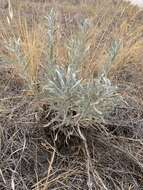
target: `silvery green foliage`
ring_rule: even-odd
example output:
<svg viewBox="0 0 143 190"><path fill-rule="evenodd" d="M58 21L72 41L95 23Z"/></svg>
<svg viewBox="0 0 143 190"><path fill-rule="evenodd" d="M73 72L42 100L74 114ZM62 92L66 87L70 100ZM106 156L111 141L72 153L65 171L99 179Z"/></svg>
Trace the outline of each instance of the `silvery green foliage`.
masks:
<svg viewBox="0 0 143 190"><path fill-rule="evenodd" d="M70 109L74 111L74 106L76 106L76 102L78 101L81 91L82 86L81 85L81 80L78 79L76 73L74 73L72 68L69 65L67 70L58 66L56 67L54 73L53 71L53 75L48 78L47 85L45 85L43 89L50 104L51 109L58 113L60 119L61 117L64 122L64 123L68 125L70 121L68 120L72 118L71 117L69 113L69 111Z"/></svg>
<svg viewBox="0 0 143 190"><path fill-rule="evenodd" d="M72 37L69 41L67 45L64 45L67 47L68 51L68 64L70 64L70 69L74 69L74 72L76 69L78 73L79 71L78 69L81 65L89 49L89 47L85 47L86 41L87 22L86 20L81 23L79 23L79 27L81 31L80 34L74 35ZM56 32L58 27L56 21L56 13L54 9L53 8L49 11L48 16L45 17L47 21L46 24L47 22L47 57L48 63L47 72L49 78L56 68L56 56L55 52Z"/></svg>
<svg viewBox="0 0 143 190"><path fill-rule="evenodd" d="M108 114L112 109L118 103L120 98L117 93L117 88L112 85L109 79L102 78L98 79L94 79L91 81L87 81L83 82L82 80L78 79L78 76L69 65L67 71L59 67L56 68L52 78L47 81L47 85L43 89L46 94L46 96L50 105L50 109L55 111L57 114L57 119L58 123L60 117L61 123L66 126L70 125L73 126L79 123L83 123L87 121L91 122L95 121L100 123L104 121L104 116Z"/></svg>
<svg viewBox="0 0 143 190"><path fill-rule="evenodd" d="M84 21L83 22L79 24L80 32L81 33L76 33L78 34L72 36L67 45L68 53L68 62L70 65L70 67L74 67L74 70L78 69L81 65L82 64L84 63L84 59L85 59L88 53L90 47L86 45L86 41L87 27L86 20Z"/></svg>
<svg viewBox="0 0 143 190"><path fill-rule="evenodd" d="M21 47L22 45L21 39L19 38L15 39L17 38L10 38L9 40L5 42L5 48L17 58L12 62L11 60L10 63L11 64L18 64L20 66L21 72L19 74L23 79L27 79L28 75L27 76L26 68L28 64L26 60L27 60L25 56L26 55L23 55Z"/></svg>
<svg viewBox="0 0 143 190"><path fill-rule="evenodd" d="M54 9L53 8L49 11L48 16L45 17L47 21L46 24L47 22L47 43L48 49L47 56L49 57L47 57L49 64L53 64L55 61L54 49L55 43L55 33L57 29L56 20L56 13Z"/></svg>
<svg viewBox="0 0 143 190"><path fill-rule="evenodd" d="M118 52L120 48L120 42L119 42L115 40L115 41L112 42L111 47L108 53L109 57L108 55L108 61L105 65L103 69L101 74L105 76L107 79L108 75L108 74L112 65L113 64L117 54L118 54Z"/></svg>
<svg viewBox="0 0 143 190"><path fill-rule="evenodd" d="M100 123L104 121L105 116L109 114L109 112L120 102L120 98L117 92L117 87L112 85L110 80L106 77L110 67L105 67L103 71L99 76L99 77L95 79L93 78L89 80L83 80L79 78L80 66L82 63L88 52L89 47L86 47L86 41L85 37L86 31L82 30L80 34L79 33L73 37L72 37L67 46L68 50L68 65L66 69L57 65L50 65L50 67L55 69L50 69L50 74L47 73L47 79L46 83L43 88L44 93L47 98L50 108L50 110L54 111L56 115L48 125L54 122L54 127L54 128L70 126L74 127L77 124L83 124L87 122L94 122ZM109 53L110 58L109 60L113 61L117 52L116 43L111 49L111 53ZM56 120L57 125L55 125ZM111 61L109 65L111 65Z"/></svg>
<svg viewBox="0 0 143 190"><path fill-rule="evenodd" d="M16 57L16 62L20 63L21 65L26 66L26 61L24 57L23 56L21 49L21 40L19 37L18 39L14 38L10 38L8 42L7 40L5 43L5 47L9 52L13 53Z"/></svg>
<svg viewBox="0 0 143 190"><path fill-rule="evenodd" d="M28 62L29 58L29 55L26 56L23 51L22 46L22 42L20 37L18 38L12 37L14 38L11 38L7 41L5 41L5 47L8 51L14 55L16 59L8 60L9 61L8 63L12 64L18 71L18 76L19 74L20 78L24 80L26 85L25 86L26 89L24 90L36 90L35 86L36 82L35 84L36 81L33 81L30 75L29 74L29 60Z"/></svg>

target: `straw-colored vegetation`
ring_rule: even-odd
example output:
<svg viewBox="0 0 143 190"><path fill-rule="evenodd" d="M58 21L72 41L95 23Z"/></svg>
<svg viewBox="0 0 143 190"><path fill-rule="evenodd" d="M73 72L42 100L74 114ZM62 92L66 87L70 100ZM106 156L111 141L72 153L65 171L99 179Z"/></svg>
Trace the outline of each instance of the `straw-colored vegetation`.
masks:
<svg viewBox="0 0 143 190"><path fill-rule="evenodd" d="M142 64L143 36L143 11L121 0L89 0L70 1L62 0L53 1L27 0L9 0L8 3L1 3L0 38L0 190L52 190L57 189L66 190L86 189L93 190L135 190L143 188L143 153L142 149L143 141L143 111L142 106L143 84L142 80L143 68Z"/></svg>

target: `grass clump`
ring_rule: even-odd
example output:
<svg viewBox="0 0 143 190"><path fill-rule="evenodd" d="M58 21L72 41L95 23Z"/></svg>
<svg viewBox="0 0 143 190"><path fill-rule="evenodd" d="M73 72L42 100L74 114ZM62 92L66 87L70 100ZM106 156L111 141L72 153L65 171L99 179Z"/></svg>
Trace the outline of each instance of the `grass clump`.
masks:
<svg viewBox="0 0 143 190"><path fill-rule="evenodd" d="M36 24L36 23L33 17L32 26L30 27L29 28L28 21L25 19L19 14L18 17L18 21L13 15L10 20L8 16L8 23L4 21L2 23L2 30L1 37L3 41L3 48L1 51L1 56L5 61L5 62L9 64L12 69L13 67L15 71L24 82L27 86L27 90L30 90L31 92L36 90L36 86L38 82L38 74L41 63L41 58L43 53L43 49L45 44L41 41L42 32L42 28Z"/></svg>

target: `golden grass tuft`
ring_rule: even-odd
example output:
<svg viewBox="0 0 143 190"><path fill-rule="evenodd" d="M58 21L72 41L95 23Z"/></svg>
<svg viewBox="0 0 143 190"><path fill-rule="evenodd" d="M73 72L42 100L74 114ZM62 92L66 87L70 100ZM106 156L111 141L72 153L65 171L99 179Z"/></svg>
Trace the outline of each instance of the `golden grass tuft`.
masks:
<svg viewBox="0 0 143 190"><path fill-rule="evenodd" d="M89 73L98 73L98 71L102 69L103 65L108 62L108 55L112 42L115 41L119 42L120 48L112 66L111 73L115 75L122 68L126 65L136 65L136 68L141 66L143 56L142 52L143 48L143 22L140 15L143 15L143 11L138 9L137 7L134 7L125 2L120 1L113 6L113 3L111 2L112 6L110 8L109 6L104 10L106 6L104 7L98 2L97 6L94 7L96 15L90 19L94 23L94 27L89 30L88 35L90 46L90 56L88 61L87 66ZM135 74L137 75L138 70L134 70ZM109 2L105 2L105 4L110 4ZM98 15L102 15L101 17ZM87 72L87 76L89 75Z"/></svg>
<svg viewBox="0 0 143 190"><path fill-rule="evenodd" d="M6 62L11 64L16 70L20 75L22 77L28 81L29 85L31 85L38 82L38 73L41 62L42 55L45 47L45 43L43 39L42 41L43 35L43 29L40 24L36 23L36 20L33 18L30 24L27 19L19 15L18 18L13 18L9 24L6 23L8 22L4 20L1 24L2 28L1 39L1 43L5 44L1 50L1 55L5 60ZM16 55L15 51L8 51L6 47L9 44L10 40L17 40L20 39L20 49L21 61L17 59L17 55ZM25 64L21 63L23 58L25 60Z"/></svg>
<svg viewBox="0 0 143 190"><path fill-rule="evenodd" d="M38 78L38 70L41 62L41 58L45 43L41 40L42 38L42 31L40 27L33 21L32 24L33 25L29 31L28 26L28 25L26 20L22 21L20 18L19 25L19 35L22 40L22 51L25 57L26 57L27 63L26 68L29 75L31 81L36 82Z"/></svg>

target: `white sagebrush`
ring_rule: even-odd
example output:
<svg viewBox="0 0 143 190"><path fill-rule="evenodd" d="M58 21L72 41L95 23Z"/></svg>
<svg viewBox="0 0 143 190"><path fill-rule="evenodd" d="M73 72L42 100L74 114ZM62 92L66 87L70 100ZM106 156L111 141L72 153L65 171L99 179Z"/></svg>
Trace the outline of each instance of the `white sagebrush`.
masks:
<svg viewBox="0 0 143 190"><path fill-rule="evenodd" d="M89 48L86 45L85 31L83 29L79 35L79 33L73 37L72 37L67 46L68 52L68 64L67 68L64 68L55 64L51 65L49 69L52 72L47 72L47 79L46 83L43 87L43 91L48 101L51 110L55 111L56 117L47 125L50 125L54 121L54 128L58 128L62 129L62 127L69 126L73 127L78 124L83 124L86 122L92 122L103 123L105 116L109 114L112 110L120 101L120 97L117 91L117 87L112 85L111 81L107 77L108 73L112 63L118 51L118 45L115 41L112 46L109 52L109 59L106 67L104 67L97 79L93 78L89 80L84 80L79 76L81 65L84 59L88 53ZM56 120L57 125L55 125Z"/></svg>
<svg viewBox="0 0 143 190"><path fill-rule="evenodd" d="M16 37L11 38L7 41L5 41L5 44L4 44L7 51L14 56L15 56L15 59L13 59L7 62L14 66L15 69L17 69L19 75L22 80L27 81L27 83L28 89L32 89L33 88L33 84L31 80L30 81L29 73L27 71L28 63L27 58L24 54L22 50L22 42L20 38L14 38Z"/></svg>
<svg viewBox="0 0 143 190"><path fill-rule="evenodd" d="M55 54L54 50L55 46L55 34L57 29L56 20L56 13L54 9L52 8L49 12L47 16L45 17L47 21L46 24L47 22L47 57L49 64L54 64L55 60Z"/></svg>

